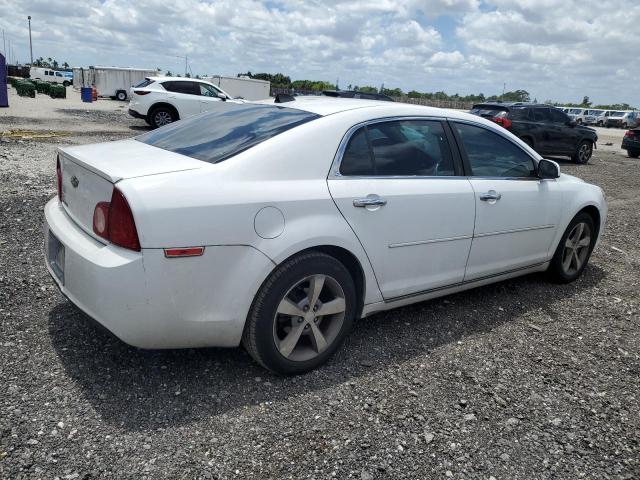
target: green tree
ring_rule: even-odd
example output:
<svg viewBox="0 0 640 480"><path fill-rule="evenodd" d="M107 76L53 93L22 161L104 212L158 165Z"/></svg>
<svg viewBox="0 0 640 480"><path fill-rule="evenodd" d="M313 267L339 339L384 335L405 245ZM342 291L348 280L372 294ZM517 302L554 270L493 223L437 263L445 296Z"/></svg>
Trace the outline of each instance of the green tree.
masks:
<svg viewBox="0 0 640 480"><path fill-rule="evenodd" d="M587 108L591 106L592 102L590 101L589 96L584 96L580 105L580 106L587 107Z"/></svg>

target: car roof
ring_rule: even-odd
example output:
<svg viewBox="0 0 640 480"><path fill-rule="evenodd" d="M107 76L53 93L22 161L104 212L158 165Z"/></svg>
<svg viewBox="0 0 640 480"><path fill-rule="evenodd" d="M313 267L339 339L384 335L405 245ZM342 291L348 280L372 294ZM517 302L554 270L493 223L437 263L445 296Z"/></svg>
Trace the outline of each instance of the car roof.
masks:
<svg viewBox="0 0 640 480"><path fill-rule="evenodd" d="M209 81L202 79L186 77L166 76L148 76L144 78L147 78L153 80L157 82L168 81L192 81L199 82L210 83Z"/></svg>
<svg viewBox="0 0 640 480"><path fill-rule="evenodd" d="M555 108L559 109L564 108L579 108L577 107L557 107L553 105L543 104L538 103L518 102L484 102L482 103L474 104L472 108L485 107L502 107L507 108L515 106L522 107L535 107Z"/></svg>
<svg viewBox="0 0 640 480"><path fill-rule="evenodd" d="M378 109L384 109L384 116L390 116L388 112L393 111L392 116L431 116L473 120L477 122L477 117L463 111L396 102L323 96L303 96L287 102L276 103L274 98L262 100L249 103L270 104L310 112L321 116L325 116L358 109L367 109L372 111L372 118L376 116L373 110Z"/></svg>

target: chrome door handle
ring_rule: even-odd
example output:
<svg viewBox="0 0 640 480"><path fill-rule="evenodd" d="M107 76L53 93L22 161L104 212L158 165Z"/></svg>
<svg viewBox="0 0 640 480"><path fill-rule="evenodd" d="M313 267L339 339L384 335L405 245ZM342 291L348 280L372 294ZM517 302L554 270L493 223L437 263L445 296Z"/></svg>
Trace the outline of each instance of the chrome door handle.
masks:
<svg viewBox="0 0 640 480"><path fill-rule="evenodd" d="M502 195L493 190L488 191L490 192L483 193L479 195L480 200L485 201L495 201L500 200Z"/></svg>
<svg viewBox="0 0 640 480"><path fill-rule="evenodd" d="M371 194L366 197L353 200L353 207L378 207L386 205L387 201L375 194Z"/></svg>

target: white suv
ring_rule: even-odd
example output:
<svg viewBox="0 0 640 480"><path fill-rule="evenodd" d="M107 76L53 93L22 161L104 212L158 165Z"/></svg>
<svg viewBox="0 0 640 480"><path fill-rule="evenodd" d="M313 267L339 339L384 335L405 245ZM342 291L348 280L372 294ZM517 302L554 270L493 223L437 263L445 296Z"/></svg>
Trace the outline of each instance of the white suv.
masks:
<svg viewBox="0 0 640 480"><path fill-rule="evenodd" d="M218 87L209 82L193 78L171 77L147 77L141 82L130 88L129 114L134 117L144 119L150 125L155 128L210 110L220 101L232 101L239 104L242 100L232 100L231 96Z"/></svg>
<svg viewBox="0 0 640 480"><path fill-rule="evenodd" d="M572 120L576 121L576 123L581 124L585 123L585 117L587 113L588 109L578 108L569 108L567 112L566 112Z"/></svg>

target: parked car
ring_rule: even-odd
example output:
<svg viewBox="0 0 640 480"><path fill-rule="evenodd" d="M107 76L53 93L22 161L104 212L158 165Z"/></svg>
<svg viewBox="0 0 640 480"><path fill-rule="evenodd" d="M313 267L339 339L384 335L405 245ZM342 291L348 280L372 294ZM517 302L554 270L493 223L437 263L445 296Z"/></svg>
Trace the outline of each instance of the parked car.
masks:
<svg viewBox="0 0 640 480"><path fill-rule="evenodd" d="M232 100L232 97L219 87L207 81L192 78L170 77L147 77L130 89L129 114L134 117L144 119L147 123L155 128L208 111L222 101ZM236 104L242 100L234 100Z"/></svg>
<svg viewBox="0 0 640 480"><path fill-rule="evenodd" d="M583 123L586 125L597 125L598 120L599 116L603 114L605 110L595 109L590 109L585 112L585 114L583 118Z"/></svg>
<svg viewBox="0 0 640 480"><path fill-rule="evenodd" d="M570 282L580 277L602 232L608 208L600 188L560 172L557 163L544 159L509 131L488 120L459 111L404 104L330 98L318 96L276 104L219 102L213 110L131 139L92 145L59 147L57 163L58 193L45 207L46 267L65 296L122 340L142 348L234 347L242 343L257 362L280 375L301 373L322 365L339 348L355 318L529 273L545 271L557 282Z"/></svg>
<svg viewBox="0 0 640 480"><path fill-rule="evenodd" d="M46 82L61 84L66 87L72 84L73 80L72 73L70 78L69 75L70 72L59 71L48 68L32 67L30 69L30 78L37 80L48 81Z"/></svg>
<svg viewBox="0 0 640 480"><path fill-rule="evenodd" d="M585 123L585 117L587 113L587 109L579 108L569 108L567 112L566 112L568 116L578 124L582 124Z"/></svg>
<svg viewBox="0 0 640 480"><path fill-rule="evenodd" d="M557 108L542 104L508 103L484 103L473 106L471 113L491 120L513 133L542 155L570 156L575 163L586 164L590 159L597 141L597 134L594 129L579 125L565 113Z"/></svg>
<svg viewBox="0 0 640 480"><path fill-rule="evenodd" d="M604 125L608 128L614 127L615 128L628 128L635 124L635 119L636 117L635 112L623 111L613 111L606 121Z"/></svg>
<svg viewBox="0 0 640 480"><path fill-rule="evenodd" d="M622 143L621 148L627 151L629 157L634 158L638 158L640 155L640 128L634 128L636 129L631 129L625 133Z"/></svg>
<svg viewBox="0 0 640 480"><path fill-rule="evenodd" d="M326 96L345 98L355 98L360 99L375 100L388 101L393 102L394 100L390 97L381 93L374 93L355 91L333 90L326 90L321 93Z"/></svg>

